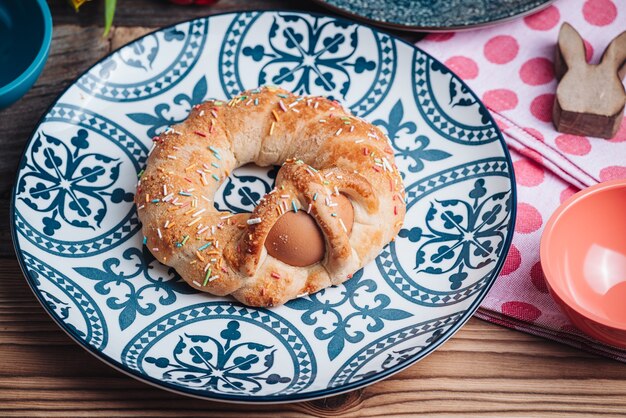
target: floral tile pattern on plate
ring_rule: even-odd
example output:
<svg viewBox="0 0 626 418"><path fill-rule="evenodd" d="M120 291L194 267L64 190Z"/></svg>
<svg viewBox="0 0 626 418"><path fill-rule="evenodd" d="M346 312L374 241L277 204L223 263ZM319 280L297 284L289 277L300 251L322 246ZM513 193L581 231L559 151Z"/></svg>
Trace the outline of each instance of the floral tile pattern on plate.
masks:
<svg viewBox="0 0 626 418"><path fill-rule="evenodd" d="M452 335L476 309L497 275L510 245L515 199L510 160L497 127L473 92L441 64L414 47L378 31L337 18L289 12L229 13L179 24L142 37L96 64L65 92L40 121L23 156L17 178L12 211L15 246L29 283L50 314L74 339L107 362L141 379L168 389L203 398L247 402L285 402L326 396L370 384L402 369L427 355ZM160 265L144 246L133 200L137 176L141 174L154 136L185 118L192 106L209 98L223 98L266 82L303 94L330 96L387 132L407 191L407 216L399 236L348 282L270 309L257 309L194 291L170 268ZM232 173L214 197L218 210L248 212L273 186L278 168L245 166Z"/></svg>

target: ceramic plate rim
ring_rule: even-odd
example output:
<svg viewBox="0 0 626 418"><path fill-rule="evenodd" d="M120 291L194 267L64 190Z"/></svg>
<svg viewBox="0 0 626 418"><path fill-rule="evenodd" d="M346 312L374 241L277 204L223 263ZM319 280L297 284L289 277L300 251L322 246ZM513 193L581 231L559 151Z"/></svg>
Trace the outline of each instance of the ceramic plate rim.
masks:
<svg viewBox="0 0 626 418"><path fill-rule="evenodd" d="M354 19L358 22L370 26L392 30L401 30L411 32L430 32L435 33L439 32L464 31L476 29L480 29L497 25L516 19L521 18L540 11L547 7L556 0L544 0L544 2L526 11L510 16L494 20L465 25L441 26L421 26L409 25L372 19L367 17L339 7L329 3L325 0L313 0L313 2L320 6L325 8L331 12L336 13L347 19Z"/></svg>
<svg viewBox="0 0 626 418"><path fill-rule="evenodd" d="M219 16L243 13L296 13L318 17L329 17L353 25L363 26L380 33L380 28L354 21L345 17L321 13L290 9L254 9L252 10L236 10L196 17L179 21L169 25L157 28L113 50L83 71L67 86L55 98L42 114L30 134L21 154L13 185L9 211L11 238L20 268L31 290L46 312L61 329L84 349L104 363L142 382L179 394L200 399L231 403L260 404L278 404L307 401L337 395L368 386L404 370L430 354L451 338L473 315L495 282L503 266L511 246L515 226L517 203L517 193L512 160L502 134L491 114L487 112L490 121L496 132L506 160L510 168L509 177L511 184L511 209L507 233L502 252L492 273L492 277L481 293L465 311L458 321L445 332L441 336L436 342L410 359L367 378L341 386L294 394L275 396L252 397L245 395L222 394L208 391L206 396L199 395L195 392L152 377L126 367L120 362L96 350L79 338L68 328L66 323L59 320L52 314L51 309L44 301L34 285L32 276L28 273L18 239L15 220L15 206L17 181L21 172L19 168L25 157L34 135L46 116L64 94L82 77L113 54L135 41L142 39L155 33L187 22ZM445 67L440 61L418 47L392 34L385 32L391 38L423 53L434 61ZM473 92L461 78L455 77L459 82ZM484 107L482 101L477 97L478 102Z"/></svg>

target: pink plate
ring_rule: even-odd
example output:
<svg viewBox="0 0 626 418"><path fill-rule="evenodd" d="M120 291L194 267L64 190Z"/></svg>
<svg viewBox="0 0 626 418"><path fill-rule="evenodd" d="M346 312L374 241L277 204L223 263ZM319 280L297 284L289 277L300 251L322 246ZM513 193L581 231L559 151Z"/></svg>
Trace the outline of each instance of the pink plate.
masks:
<svg viewBox="0 0 626 418"><path fill-rule="evenodd" d="M550 218L542 235L540 251L542 265L551 294L577 327L594 338L615 346L626 348L626 180L617 180L598 184L577 193L562 204Z"/></svg>

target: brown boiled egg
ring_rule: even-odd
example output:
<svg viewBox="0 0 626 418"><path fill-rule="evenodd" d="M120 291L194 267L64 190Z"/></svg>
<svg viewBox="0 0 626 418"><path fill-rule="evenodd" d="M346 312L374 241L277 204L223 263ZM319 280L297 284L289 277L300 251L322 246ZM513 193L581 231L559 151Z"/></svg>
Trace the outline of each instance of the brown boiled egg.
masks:
<svg viewBox="0 0 626 418"><path fill-rule="evenodd" d="M304 267L321 261L325 253L325 243L323 234L313 218L304 211L287 212L279 218L270 231L265 242L265 247L269 255L287 264L298 267ZM338 205L333 207L334 211L343 222L349 234L352 230L354 219L354 209L348 198L341 194L331 198Z"/></svg>

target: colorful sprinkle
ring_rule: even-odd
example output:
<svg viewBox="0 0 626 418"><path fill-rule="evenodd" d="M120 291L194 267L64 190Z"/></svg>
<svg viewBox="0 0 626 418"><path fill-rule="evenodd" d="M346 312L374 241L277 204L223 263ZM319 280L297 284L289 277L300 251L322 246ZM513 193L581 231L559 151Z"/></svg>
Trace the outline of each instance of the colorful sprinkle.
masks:
<svg viewBox="0 0 626 418"><path fill-rule="evenodd" d="M219 181L219 177L214 174L212 174L212 176L215 181Z"/></svg>
<svg viewBox="0 0 626 418"><path fill-rule="evenodd" d="M207 248L212 245L212 242L209 242L205 244L198 248L198 251L202 251L206 249Z"/></svg>
<svg viewBox="0 0 626 418"><path fill-rule="evenodd" d="M292 207L294 212L297 213L298 211L298 206L297 208L296 201L294 200L292 200Z"/></svg>
<svg viewBox="0 0 626 418"><path fill-rule="evenodd" d="M206 286L209 281L211 273L211 268L209 268L206 273L203 284L203 286Z"/></svg>
<svg viewBox="0 0 626 418"><path fill-rule="evenodd" d="M206 138L206 135L203 133L198 131L194 131L195 134L202 137Z"/></svg>
<svg viewBox="0 0 626 418"><path fill-rule="evenodd" d="M247 220L247 224L250 225L258 224L262 222L262 219L260 218L252 218Z"/></svg>
<svg viewBox="0 0 626 418"><path fill-rule="evenodd" d="M206 208L203 208L199 210L192 215L192 217L196 217L200 215L201 214L206 211Z"/></svg>
<svg viewBox="0 0 626 418"><path fill-rule="evenodd" d="M187 226L191 226L198 222L203 218L201 217L199 217L187 224Z"/></svg>

